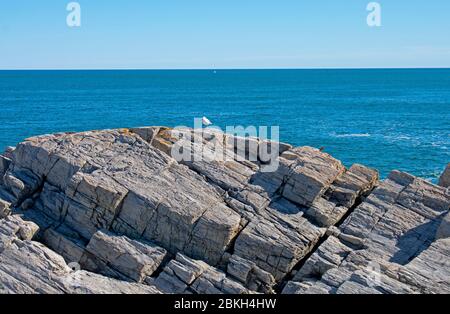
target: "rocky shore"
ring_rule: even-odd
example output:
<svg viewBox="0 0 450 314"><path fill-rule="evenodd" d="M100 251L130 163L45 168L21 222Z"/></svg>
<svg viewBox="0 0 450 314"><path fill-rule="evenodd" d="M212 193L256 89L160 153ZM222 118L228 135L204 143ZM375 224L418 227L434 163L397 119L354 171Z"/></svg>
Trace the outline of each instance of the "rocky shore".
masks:
<svg viewBox="0 0 450 314"><path fill-rule="evenodd" d="M259 293L450 293L450 211L449 166L437 185L394 169L387 179L380 181L376 170L357 164L347 169L340 161L320 150L309 147L293 147L287 144L268 143L278 147L276 172L266 172L267 160L263 160L260 148L268 142L252 138L238 138L216 132L187 129L177 130L161 127L142 128L54 134L30 138L0 155L0 293L191 293L204 294L219 293L236 294ZM172 147L181 140L191 156L203 155L191 160L178 161L171 156ZM209 158L219 146L228 160ZM242 154L236 149L235 142L244 142Z"/></svg>

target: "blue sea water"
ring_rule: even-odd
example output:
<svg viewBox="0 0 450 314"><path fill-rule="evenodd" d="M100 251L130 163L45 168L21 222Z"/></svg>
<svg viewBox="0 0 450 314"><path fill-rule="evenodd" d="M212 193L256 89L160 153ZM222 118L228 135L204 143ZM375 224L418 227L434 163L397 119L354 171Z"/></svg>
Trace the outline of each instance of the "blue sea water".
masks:
<svg viewBox="0 0 450 314"><path fill-rule="evenodd" d="M58 132L151 125L192 126L194 117L207 116L214 124L223 128L228 125L280 126L280 140L298 145L321 147L348 165L362 163L378 169L384 177L393 169L400 169L434 181L450 160L450 69L381 69L376 70L260 70L172 71L0 71L0 150L34 135Z"/></svg>

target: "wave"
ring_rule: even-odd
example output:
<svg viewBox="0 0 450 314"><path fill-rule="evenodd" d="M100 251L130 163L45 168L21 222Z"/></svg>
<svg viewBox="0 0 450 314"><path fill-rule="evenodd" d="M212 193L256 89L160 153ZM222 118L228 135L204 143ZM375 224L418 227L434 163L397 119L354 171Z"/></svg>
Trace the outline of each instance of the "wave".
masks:
<svg viewBox="0 0 450 314"><path fill-rule="evenodd" d="M331 133L330 135L333 137L340 138L357 137L369 137L372 136L368 133L359 133L341 134Z"/></svg>

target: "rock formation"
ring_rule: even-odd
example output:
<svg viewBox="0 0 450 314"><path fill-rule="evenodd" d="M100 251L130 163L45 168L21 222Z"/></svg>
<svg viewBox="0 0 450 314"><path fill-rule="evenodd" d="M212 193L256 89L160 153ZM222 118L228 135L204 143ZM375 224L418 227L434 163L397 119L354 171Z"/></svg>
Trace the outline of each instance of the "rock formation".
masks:
<svg viewBox="0 0 450 314"><path fill-rule="evenodd" d="M298 147L251 138L241 138L210 130L172 129L160 127L55 134L30 138L0 156L0 293L228 293L232 294L265 293L450 293L450 190L398 171L394 171L381 183L375 170L356 164L347 169L340 161L321 151L310 147ZM179 160L171 157L181 144L182 153L193 158ZM276 155L269 161L265 153L276 149ZM276 171L263 171L276 160ZM225 159L216 159L218 150Z"/></svg>
<svg viewBox="0 0 450 314"><path fill-rule="evenodd" d="M450 163L449 163L446 168L445 170L441 176L439 180L439 185L445 187L450 187Z"/></svg>

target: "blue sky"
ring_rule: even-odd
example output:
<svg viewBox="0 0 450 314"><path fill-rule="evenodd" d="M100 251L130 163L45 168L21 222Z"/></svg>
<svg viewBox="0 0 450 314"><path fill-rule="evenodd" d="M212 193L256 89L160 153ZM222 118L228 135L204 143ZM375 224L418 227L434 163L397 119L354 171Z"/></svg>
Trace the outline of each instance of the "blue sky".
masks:
<svg viewBox="0 0 450 314"><path fill-rule="evenodd" d="M382 27L370 28L366 23L368 0L79 0L81 7L81 28L69 28L66 24L66 5L71 1L59 0L0 0L0 69L142 68L289 68L396 67L450 67L450 0L378 0L382 8Z"/></svg>

